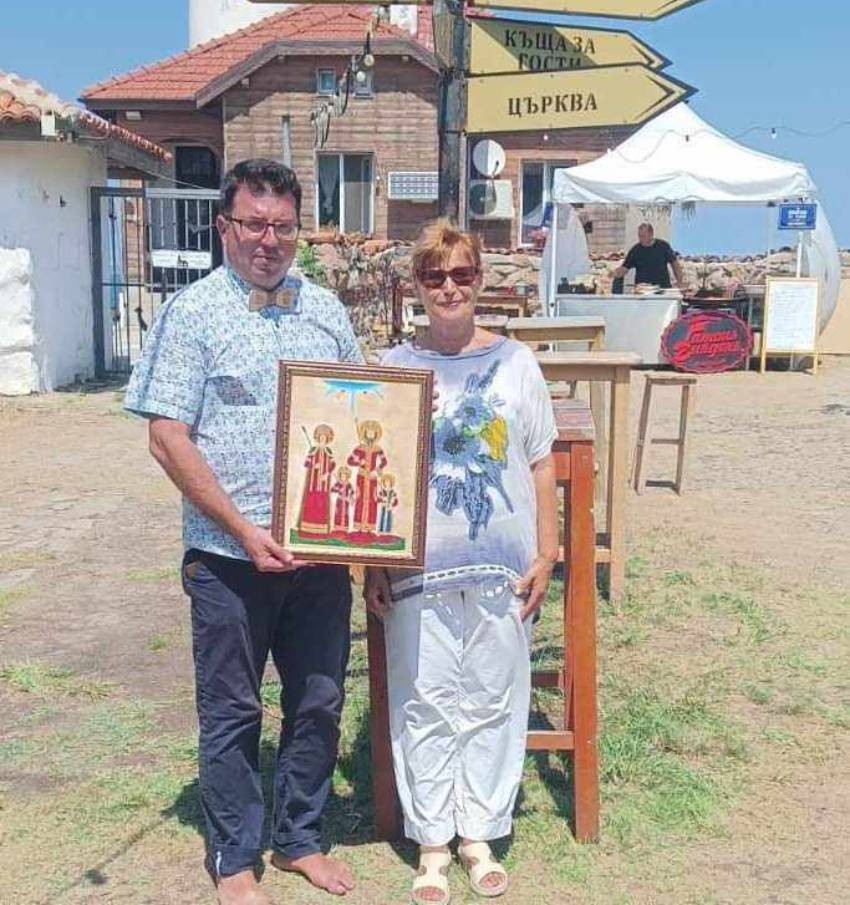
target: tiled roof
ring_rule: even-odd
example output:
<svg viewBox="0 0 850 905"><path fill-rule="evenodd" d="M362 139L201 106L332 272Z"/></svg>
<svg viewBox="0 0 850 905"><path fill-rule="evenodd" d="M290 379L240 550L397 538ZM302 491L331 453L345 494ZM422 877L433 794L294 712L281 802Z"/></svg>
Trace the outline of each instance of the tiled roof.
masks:
<svg viewBox="0 0 850 905"><path fill-rule="evenodd" d="M84 133L93 133L102 138L107 137L143 151L161 160L168 160L172 156L167 150L128 130L112 124L103 118L72 103L64 101L32 80L26 80L15 74L0 71L0 122L40 123L43 115L51 114L70 124L71 129Z"/></svg>
<svg viewBox="0 0 850 905"><path fill-rule="evenodd" d="M196 101L206 88L263 49L278 42L351 42L360 46L365 40L367 29L374 13L374 7L358 5L317 5L297 7L268 17L243 29L217 38L172 57L89 87L82 92L82 99L90 104L108 101ZM406 42L415 47L421 47L409 33L388 23L381 23L373 32L373 49L379 53L382 38Z"/></svg>
<svg viewBox="0 0 850 905"><path fill-rule="evenodd" d="M40 123L42 114L51 112L59 116L69 117L80 110L77 106L61 100L58 96L49 92L35 81L26 80L15 74L0 71L0 121L27 122Z"/></svg>

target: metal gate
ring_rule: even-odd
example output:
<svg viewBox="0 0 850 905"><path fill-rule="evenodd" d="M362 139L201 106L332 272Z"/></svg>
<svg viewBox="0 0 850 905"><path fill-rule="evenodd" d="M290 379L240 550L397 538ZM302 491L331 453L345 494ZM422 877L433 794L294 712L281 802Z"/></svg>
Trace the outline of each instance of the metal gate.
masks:
<svg viewBox="0 0 850 905"><path fill-rule="evenodd" d="M108 187L91 189L93 326L96 376L100 377L129 373L138 357L157 309L177 290L205 276L221 262L221 245L215 226L219 193L213 190Z"/></svg>

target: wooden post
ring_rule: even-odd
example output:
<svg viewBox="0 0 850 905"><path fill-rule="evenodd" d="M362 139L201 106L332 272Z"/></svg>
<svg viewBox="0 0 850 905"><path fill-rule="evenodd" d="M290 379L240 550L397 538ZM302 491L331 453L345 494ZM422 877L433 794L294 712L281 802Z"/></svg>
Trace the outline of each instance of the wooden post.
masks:
<svg viewBox="0 0 850 905"><path fill-rule="evenodd" d="M370 731L373 795L375 814L375 832L377 840L395 840L400 834L399 805L396 790L390 740L386 655L383 624L370 613L367 619L367 648L369 668L370 702Z"/></svg>
<svg viewBox="0 0 850 905"><path fill-rule="evenodd" d="M460 191L463 160L463 136L466 120L466 101L465 72L467 52L467 25L464 15L464 0L434 0L433 7L435 47L440 67L440 76L438 108L439 172L439 197L438 206L440 215L460 223Z"/></svg>
<svg viewBox="0 0 850 905"><path fill-rule="evenodd" d="M599 806L596 677L595 557L592 541L594 534L593 446L589 443L575 443L571 459L569 520L568 539L569 544L568 571L565 582L567 654L572 678L568 728L572 730L574 742L574 803L575 837L578 842L597 841L599 833Z"/></svg>

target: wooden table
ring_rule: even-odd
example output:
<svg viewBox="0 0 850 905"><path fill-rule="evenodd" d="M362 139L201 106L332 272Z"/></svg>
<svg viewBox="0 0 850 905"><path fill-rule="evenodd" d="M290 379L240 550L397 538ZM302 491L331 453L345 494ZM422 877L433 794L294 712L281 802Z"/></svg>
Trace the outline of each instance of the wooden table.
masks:
<svg viewBox="0 0 850 905"><path fill-rule="evenodd" d="M605 342L605 317L592 315L590 316L535 317L511 318L507 324L508 337L524 342L537 352L540 342L587 341L590 351L603 351ZM605 408L604 389L601 383L591 381L589 394L591 411L593 415L596 435L597 485L597 498L601 500L606 492L607 458L607 434L605 428Z"/></svg>
<svg viewBox="0 0 850 905"><path fill-rule="evenodd" d="M609 594L612 601L619 599L624 589L625 571L625 539L624 524L626 491L628 476L629 433L628 429L630 376L632 368L641 363L641 358L634 353L622 352L538 352L536 356L547 381L563 381L586 380L610 383L610 407L608 441L606 511L604 532L597 536L596 554L597 562L608 564Z"/></svg>
<svg viewBox="0 0 850 905"><path fill-rule="evenodd" d="M529 297L516 295L496 293L485 293L480 293L476 302L476 315L499 315L511 318L518 317L526 317L528 313ZM416 296L411 302L411 309L414 316L424 314L424 306Z"/></svg>
<svg viewBox="0 0 850 905"><path fill-rule="evenodd" d="M495 333L504 334L510 319L504 315L480 314L476 314L474 320L476 325ZM412 322L416 339L421 339L424 335L429 325L429 320L428 315L424 314L414 315Z"/></svg>
<svg viewBox="0 0 850 905"><path fill-rule="evenodd" d="M604 350L605 328L605 318L600 316L570 316L566 317L520 317L508 319L507 332L509 337L528 343L568 341L588 341L590 350L599 351Z"/></svg>
<svg viewBox="0 0 850 905"><path fill-rule="evenodd" d="M563 494L563 510L568 521L563 526L562 558L565 573L563 605L565 647L563 665L558 669L532 672L533 685L559 689L563 694L563 728L528 732L526 749L536 751L571 751L574 760L573 781L574 834L578 841L595 841L599 834L599 810L596 681L595 534L593 515L593 424L589 409L578 400L559 400L554 403L558 436L553 448L559 492ZM367 640L369 664L371 752L376 835L380 839L394 839L400 835L399 808L393 772L390 740L384 635L382 624L370 613L367 624Z"/></svg>
<svg viewBox="0 0 850 905"><path fill-rule="evenodd" d="M511 317L527 317L528 313L529 297L509 293L489 292L480 292L476 302L476 311L480 313L501 314Z"/></svg>

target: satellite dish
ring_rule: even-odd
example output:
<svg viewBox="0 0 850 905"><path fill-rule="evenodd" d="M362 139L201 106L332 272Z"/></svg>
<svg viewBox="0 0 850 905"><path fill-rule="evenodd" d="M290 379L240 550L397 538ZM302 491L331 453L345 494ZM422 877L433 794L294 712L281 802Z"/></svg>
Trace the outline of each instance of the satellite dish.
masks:
<svg viewBox="0 0 850 905"><path fill-rule="evenodd" d="M494 178L501 173L505 165L506 158L504 149L496 141L485 139L477 143L473 149L472 156L473 163L481 175L488 178Z"/></svg>

